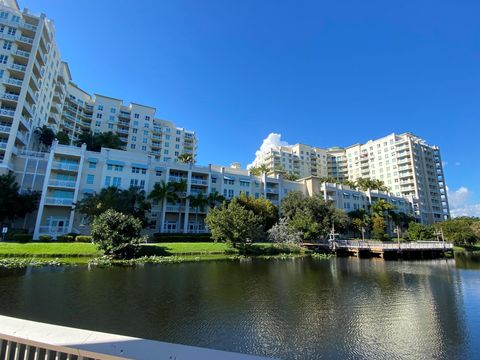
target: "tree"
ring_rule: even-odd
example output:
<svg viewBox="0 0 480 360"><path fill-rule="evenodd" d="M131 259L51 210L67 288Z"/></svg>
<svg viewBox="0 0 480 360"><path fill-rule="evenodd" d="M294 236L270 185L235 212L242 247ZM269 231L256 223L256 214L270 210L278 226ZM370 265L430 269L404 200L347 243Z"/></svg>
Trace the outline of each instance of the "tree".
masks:
<svg viewBox="0 0 480 360"><path fill-rule="evenodd" d="M115 258L132 258L137 254L140 244L146 241L146 237L140 236L142 225L141 221L136 217L118 212L112 209L109 209L94 218L91 233L93 242L97 244L99 248L104 251L106 255L109 255Z"/></svg>
<svg viewBox="0 0 480 360"><path fill-rule="evenodd" d="M242 192L237 199L238 203L246 209L251 211L261 219L263 226L263 231L266 232L277 222L278 218L278 211L276 207L267 199L263 198L258 198L256 199L252 196L248 196Z"/></svg>
<svg viewBox="0 0 480 360"><path fill-rule="evenodd" d="M195 160L192 154L187 153L183 153L178 156L178 158L179 162L187 164L194 164L195 162Z"/></svg>
<svg viewBox="0 0 480 360"><path fill-rule="evenodd" d="M264 163L257 166L253 166L249 168L250 173L255 176L260 176L264 174L268 174L270 171L270 169L268 165Z"/></svg>
<svg viewBox="0 0 480 360"><path fill-rule="evenodd" d="M407 234L410 241L420 241L431 240L435 238L434 232L432 227L430 226L417 223L411 221L408 227Z"/></svg>
<svg viewBox="0 0 480 360"><path fill-rule="evenodd" d="M207 203L210 208L214 208L214 207L218 206L224 202L225 198L225 197L219 194L218 191L214 190L207 196Z"/></svg>
<svg viewBox="0 0 480 360"><path fill-rule="evenodd" d="M120 149L123 147L123 143L118 135L110 131L101 133L93 133L90 131L85 131L79 135L78 140L74 142L77 146L81 146L84 142L86 144L87 150L91 151L100 152L102 148L116 149Z"/></svg>
<svg viewBox="0 0 480 360"><path fill-rule="evenodd" d="M382 241L388 239L388 236L386 231L387 227L386 221L385 221L384 217L377 215L373 215L372 218L372 235L374 239Z"/></svg>
<svg viewBox="0 0 480 360"><path fill-rule="evenodd" d="M371 219L367 211L363 209L358 209L348 213L348 215L351 221L352 228L358 232L363 239L364 232L369 228L369 227L371 223Z"/></svg>
<svg viewBox="0 0 480 360"><path fill-rule="evenodd" d="M197 193L196 195L191 195L188 197L190 202L190 206L191 206L196 209L195 210L195 223L198 228L198 216L199 210L203 211L208 202L206 197L201 193Z"/></svg>
<svg viewBox="0 0 480 360"><path fill-rule="evenodd" d="M374 190L384 191L388 191L389 190L387 186L385 186L384 182L380 180L367 178L358 178L356 181L356 186L361 189L361 190L366 191L369 189Z"/></svg>
<svg viewBox="0 0 480 360"><path fill-rule="evenodd" d="M464 218L457 218L438 223L433 226L438 230L442 229L445 240L453 242L455 245L467 247L472 245L479 241L480 241L480 237L478 233L478 226L480 223L480 219L467 218L463 217Z"/></svg>
<svg viewBox="0 0 480 360"><path fill-rule="evenodd" d="M284 179L290 181L295 181L299 179L299 176L295 174L289 173L288 173L284 175Z"/></svg>
<svg viewBox="0 0 480 360"><path fill-rule="evenodd" d="M381 199L374 202L371 209L373 214L374 215L379 216L384 218L385 219L390 219L396 207L392 204L383 199Z"/></svg>
<svg viewBox="0 0 480 360"><path fill-rule="evenodd" d="M233 247L237 247L237 244L245 244L249 241L254 241L260 238L262 233L262 228L261 219L253 213L253 211L246 209L238 203L237 199L233 199L229 204L225 203L221 206L213 209L208 213L205 221L212 234L212 238L216 241L225 241L231 243Z"/></svg>
<svg viewBox="0 0 480 360"><path fill-rule="evenodd" d="M160 208L163 212L163 206L165 202L176 202L176 195L174 191L173 183L167 183L163 180L155 183L152 190L148 196L148 199L153 201L158 202ZM164 228L164 224L162 222L162 217L160 220L160 227L159 231L162 232Z"/></svg>
<svg viewBox="0 0 480 360"><path fill-rule="evenodd" d="M12 221L18 218L22 218L37 209L40 196L39 192L31 192L21 193L19 192L20 188L15 178L15 177L12 171L0 176L0 221Z"/></svg>
<svg viewBox="0 0 480 360"><path fill-rule="evenodd" d="M281 215L287 218L289 225L295 230L301 232L304 240L317 241L321 238L325 237L331 230L334 225L336 231L342 231L346 229L348 225L348 218L344 211L336 208L331 202L326 202L321 195L315 195L311 197L305 197L301 192L293 191L285 196L280 206Z"/></svg>
<svg viewBox="0 0 480 360"><path fill-rule="evenodd" d="M70 144L70 140L69 136L66 132L62 131L59 131L56 135L56 139L57 139L59 144L64 145L68 145Z"/></svg>
<svg viewBox="0 0 480 360"><path fill-rule="evenodd" d="M302 234L293 230L288 224L288 220L285 218L281 218L272 228L268 230L268 239L273 242L277 243L292 244L299 244L302 240Z"/></svg>
<svg viewBox="0 0 480 360"><path fill-rule="evenodd" d="M98 194L88 195L78 202L75 207L78 212L85 214L90 221L104 212L109 209L113 209L126 215L131 215L139 219L145 227L148 223L146 215L151 206L145 197L145 192L137 187L131 187L127 190L123 190L113 186L110 186L101 190Z"/></svg>
<svg viewBox="0 0 480 360"><path fill-rule="evenodd" d="M53 130L44 124L42 127L37 127L34 132L37 136L38 137L39 145L43 145L46 149L49 149L53 143L55 139L55 134Z"/></svg>

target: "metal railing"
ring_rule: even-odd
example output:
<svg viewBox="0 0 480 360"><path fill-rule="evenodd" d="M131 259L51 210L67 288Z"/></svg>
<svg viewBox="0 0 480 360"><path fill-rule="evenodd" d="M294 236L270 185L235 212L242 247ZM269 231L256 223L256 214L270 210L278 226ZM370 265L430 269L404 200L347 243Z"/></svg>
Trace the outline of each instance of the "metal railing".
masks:
<svg viewBox="0 0 480 360"><path fill-rule="evenodd" d="M71 188L75 188L76 184L76 182L75 181L67 180L62 180L51 179L48 183L49 186L64 187Z"/></svg>
<svg viewBox="0 0 480 360"><path fill-rule="evenodd" d="M336 240L336 248L350 248L370 250L373 249L381 249L386 250L393 249L391 250L402 249L431 250L440 249L453 249L453 244L449 243L434 241L405 242L398 243L394 242L385 243L387 242L363 241L340 240Z"/></svg>
<svg viewBox="0 0 480 360"><path fill-rule="evenodd" d="M55 169L73 171L78 171L79 169L79 165L77 164L65 163L57 161L54 161L52 164L52 168Z"/></svg>
<svg viewBox="0 0 480 360"><path fill-rule="evenodd" d="M45 204L48 205L70 206L74 205L73 204L73 199L71 198L61 198L51 197L47 197L45 200Z"/></svg>

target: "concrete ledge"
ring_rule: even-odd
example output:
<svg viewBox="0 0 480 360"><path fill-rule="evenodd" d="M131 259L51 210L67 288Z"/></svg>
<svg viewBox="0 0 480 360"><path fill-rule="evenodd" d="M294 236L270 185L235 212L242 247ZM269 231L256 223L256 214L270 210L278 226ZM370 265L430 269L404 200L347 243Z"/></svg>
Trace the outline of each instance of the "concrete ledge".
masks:
<svg viewBox="0 0 480 360"><path fill-rule="evenodd" d="M118 335L60 326L3 316L0 316L0 339L25 345L84 357L92 357L98 359L174 359L178 360L187 359L213 359L238 360L243 359L247 360L262 359L266 358L184 345L175 344Z"/></svg>

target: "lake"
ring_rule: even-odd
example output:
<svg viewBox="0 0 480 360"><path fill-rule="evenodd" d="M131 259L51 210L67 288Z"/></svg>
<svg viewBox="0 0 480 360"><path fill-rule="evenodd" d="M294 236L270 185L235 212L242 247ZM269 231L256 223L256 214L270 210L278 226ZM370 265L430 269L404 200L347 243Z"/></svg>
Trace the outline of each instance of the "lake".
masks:
<svg viewBox="0 0 480 360"><path fill-rule="evenodd" d="M454 259L419 261L385 261L378 259L334 258L326 260L307 258L268 260L253 259L138 266L134 268L115 267L91 268L84 266L32 268L0 271L0 314L68 326L177 343L286 359L332 359L336 358L359 359L383 359L478 358L478 350L475 345L480 343L480 259L460 254Z"/></svg>

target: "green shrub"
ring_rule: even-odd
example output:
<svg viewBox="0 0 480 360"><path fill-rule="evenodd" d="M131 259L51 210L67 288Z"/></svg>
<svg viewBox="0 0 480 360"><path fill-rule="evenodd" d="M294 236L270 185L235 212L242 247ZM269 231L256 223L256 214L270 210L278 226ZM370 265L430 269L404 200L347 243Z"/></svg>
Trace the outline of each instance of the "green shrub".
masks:
<svg viewBox="0 0 480 360"><path fill-rule="evenodd" d="M57 239L58 242L73 242L75 238L73 236L69 235L61 235L63 236L58 236Z"/></svg>
<svg viewBox="0 0 480 360"><path fill-rule="evenodd" d="M47 235L40 235L39 237L39 241L42 242L51 242L53 238L51 237L53 236Z"/></svg>
<svg viewBox="0 0 480 360"><path fill-rule="evenodd" d="M146 238L140 235L142 228L142 221L131 215L127 215L110 209L95 217L92 224L92 240L97 244L99 249L104 251L106 255L111 255L112 257L125 259L135 257L140 248L140 244L145 242Z"/></svg>
<svg viewBox="0 0 480 360"><path fill-rule="evenodd" d="M91 236L79 235L77 237L76 235L75 241L78 242L86 243L90 243L92 242L92 238Z"/></svg>
<svg viewBox="0 0 480 360"><path fill-rule="evenodd" d="M11 228L13 229L9 229L7 233L6 238L11 241L17 241L13 239L16 234L21 234L23 235L28 234L27 230L23 229L19 229Z"/></svg>
<svg viewBox="0 0 480 360"><path fill-rule="evenodd" d="M29 242L33 240L33 236L30 234L20 233L16 233L18 234L15 234L11 237L12 241L21 243L25 243Z"/></svg>

